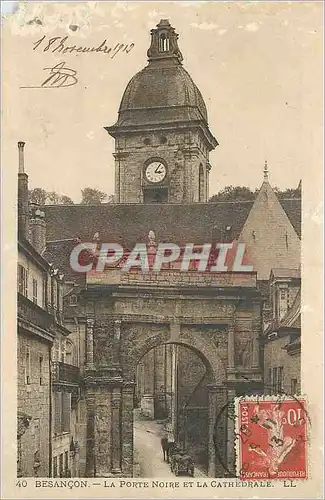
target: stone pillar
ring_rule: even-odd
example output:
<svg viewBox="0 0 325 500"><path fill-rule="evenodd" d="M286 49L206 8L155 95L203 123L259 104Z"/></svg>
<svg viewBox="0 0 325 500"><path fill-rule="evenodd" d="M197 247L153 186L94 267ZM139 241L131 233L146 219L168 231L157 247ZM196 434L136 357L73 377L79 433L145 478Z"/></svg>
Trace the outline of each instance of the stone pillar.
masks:
<svg viewBox="0 0 325 500"><path fill-rule="evenodd" d="M235 326L233 322L231 322L228 327L228 369L230 370L234 370L235 366Z"/></svg>
<svg viewBox="0 0 325 500"><path fill-rule="evenodd" d="M227 412L228 408L227 389L223 386L208 386L209 394L209 477L224 477L227 471L227 451L226 447L227 437Z"/></svg>
<svg viewBox="0 0 325 500"><path fill-rule="evenodd" d="M119 320L115 320L114 322L114 326L113 347L114 350L113 355L113 361L115 365L119 365L120 357L120 348L121 330L121 326L122 322Z"/></svg>
<svg viewBox="0 0 325 500"><path fill-rule="evenodd" d="M124 477L133 477L133 407L134 383L128 383L123 386L122 391L122 398L121 417L122 423L121 427L122 441L122 455L121 459L122 465L122 473Z"/></svg>
<svg viewBox="0 0 325 500"><path fill-rule="evenodd" d="M259 357L260 347L259 338L261 334L262 326L262 320L261 303L258 301L253 301L253 311L252 328L253 332L252 345L252 368L260 368L260 355Z"/></svg>
<svg viewBox="0 0 325 500"><path fill-rule="evenodd" d="M208 427L209 425L208 434L208 477L216 477L216 457L214 439L214 433L216 420L217 408L217 386L207 386L208 392Z"/></svg>
<svg viewBox="0 0 325 500"><path fill-rule="evenodd" d="M94 446L95 454L95 477L110 477L112 468L111 452L112 446L112 435L114 435L115 429L112 425L111 408L112 403L111 398L111 393L109 388L105 386L100 386L97 391L95 400L96 402L95 425L95 430L94 434L95 440Z"/></svg>
<svg viewBox="0 0 325 500"><path fill-rule="evenodd" d="M235 474L235 425L234 416L233 412L228 411L233 405L236 394L234 389L228 389L228 401L229 405L227 408L227 469L231 475Z"/></svg>
<svg viewBox="0 0 325 500"><path fill-rule="evenodd" d="M121 435L120 431L121 427L120 423L121 421L121 388L114 388L112 392L111 418L112 426L112 431L111 435L112 443L112 473L118 476L121 472Z"/></svg>
<svg viewBox="0 0 325 500"><path fill-rule="evenodd" d="M141 399L141 413L148 418L154 419L154 373L155 369L154 364L154 351L152 348L143 358L144 374L144 378L143 395Z"/></svg>
<svg viewBox="0 0 325 500"><path fill-rule="evenodd" d="M172 354L171 359L172 367L171 365L172 376L171 391L172 395L171 400L171 426L173 430L175 442L178 438L178 430L179 432L178 425L178 384L178 345L172 345Z"/></svg>
<svg viewBox="0 0 325 500"><path fill-rule="evenodd" d="M91 388L86 388L86 401L87 417L86 440L86 477L95 477L95 454L94 452L95 442L95 392Z"/></svg>
<svg viewBox="0 0 325 500"><path fill-rule="evenodd" d="M92 369L94 365L94 319L92 318L87 318L86 323L86 367L90 369Z"/></svg>

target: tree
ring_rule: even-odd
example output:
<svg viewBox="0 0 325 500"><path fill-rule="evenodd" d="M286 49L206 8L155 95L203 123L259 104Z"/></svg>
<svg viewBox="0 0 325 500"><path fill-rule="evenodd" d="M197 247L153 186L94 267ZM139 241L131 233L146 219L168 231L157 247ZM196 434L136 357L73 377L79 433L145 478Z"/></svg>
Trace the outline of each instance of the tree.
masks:
<svg viewBox="0 0 325 500"><path fill-rule="evenodd" d="M35 203L40 205L51 204L57 205L60 204L66 205L73 204L73 200L69 197L65 195L60 195L55 192L48 192L41 188L35 188L29 191L29 200L31 203Z"/></svg>
<svg viewBox="0 0 325 500"><path fill-rule="evenodd" d="M65 195L62 195L60 198L60 204L65 205L70 205L74 204L73 200L69 197Z"/></svg>
<svg viewBox="0 0 325 500"><path fill-rule="evenodd" d="M256 188L253 192L249 187L233 186L227 186L216 194L212 196L209 200L209 202L230 201L253 201L256 197L259 191L260 190ZM282 190L276 187L273 190L279 199L286 199L301 198L301 189L300 185L297 189L289 188Z"/></svg>
<svg viewBox="0 0 325 500"><path fill-rule="evenodd" d="M250 201L255 199L258 190L252 191L249 187L235 186L227 186L218 193L212 196L209 200L209 202L230 201Z"/></svg>
<svg viewBox="0 0 325 500"><path fill-rule="evenodd" d="M288 188L284 190L280 190L280 189L276 187L273 189L279 199L287 199L300 198L301 196L301 190L299 187L294 189L290 188Z"/></svg>
<svg viewBox="0 0 325 500"><path fill-rule="evenodd" d="M28 192L30 202L33 203L41 205L45 205L47 196L47 193L44 189L40 188L34 188Z"/></svg>
<svg viewBox="0 0 325 500"><path fill-rule="evenodd" d="M107 194L97 189L87 187L81 191L82 193L82 197L81 204L94 205L98 205L102 203L107 198Z"/></svg>
<svg viewBox="0 0 325 500"><path fill-rule="evenodd" d="M48 204L56 205L59 204L60 198L60 196L55 192L48 192L47 195L47 200Z"/></svg>

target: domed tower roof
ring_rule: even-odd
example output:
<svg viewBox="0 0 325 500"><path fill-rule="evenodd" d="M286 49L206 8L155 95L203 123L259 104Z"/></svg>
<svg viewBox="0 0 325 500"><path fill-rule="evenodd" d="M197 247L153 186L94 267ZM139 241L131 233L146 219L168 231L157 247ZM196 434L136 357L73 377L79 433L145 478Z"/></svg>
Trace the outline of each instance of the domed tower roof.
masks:
<svg viewBox="0 0 325 500"><path fill-rule="evenodd" d="M206 106L201 93L189 74L182 66L183 58L178 46L178 35L170 24L168 20L161 20L156 29L151 29L151 44L147 53L149 62L147 66L135 75L128 84L123 95L119 109L118 122L112 127L106 127L107 131L114 137L127 129L133 129L145 126L163 126L169 124L176 125L182 123L196 122L201 124L206 130L212 150L218 143L208 129L208 119Z"/></svg>
<svg viewBox="0 0 325 500"><path fill-rule="evenodd" d="M135 75L128 84L122 98L119 110L120 117L127 116L127 111L151 108L159 108L159 113L164 113L164 108L168 109L173 107L184 108L189 108L185 114L183 109L179 110L184 117L188 119L194 118L208 121L206 107L202 96L199 90L186 70L179 64L167 64L150 64Z"/></svg>

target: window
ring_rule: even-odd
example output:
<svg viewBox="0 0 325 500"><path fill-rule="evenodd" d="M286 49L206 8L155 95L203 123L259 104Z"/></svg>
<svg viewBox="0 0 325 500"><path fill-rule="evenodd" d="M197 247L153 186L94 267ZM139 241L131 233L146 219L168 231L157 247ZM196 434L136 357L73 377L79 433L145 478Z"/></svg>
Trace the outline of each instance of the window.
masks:
<svg viewBox="0 0 325 500"><path fill-rule="evenodd" d="M69 452L67 451L65 451L64 456L64 473L65 477L68 477L69 463Z"/></svg>
<svg viewBox="0 0 325 500"><path fill-rule="evenodd" d="M283 367L279 367L278 370L278 375L277 388L277 392L278 394L282 393L283 387Z"/></svg>
<svg viewBox="0 0 325 500"><path fill-rule="evenodd" d="M68 393L64 392L63 394L62 392L62 407L61 424L61 428L62 432L70 432L70 426L71 406L71 397L70 393Z"/></svg>
<svg viewBox="0 0 325 500"><path fill-rule="evenodd" d="M41 354L39 357L39 381L40 385L43 385L44 382L43 377L43 357Z"/></svg>
<svg viewBox="0 0 325 500"><path fill-rule="evenodd" d="M58 460L56 455L54 458L53 456L53 477L58 477Z"/></svg>
<svg viewBox="0 0 325 500"><path fill-rule="evenodd" d="M28 270L23 266L19 264L18 267L18 292L26 297L28 296Z"/></svg>
<svg viewBox="0 0 325 500"><path fill-rule="evenodd" d="M71 295L70 298L70 305L75 306L73 305L77 305L77 296L75 295Z"/></svg>
<svg viewBox="0 0 325 500"><path fill-rule="evenodd" d="M271 367L268 371L268 375L267 386L267 390L271 390L272 386L272 371Z"/></svg>
<svg viewBox="0 0 325 500"><path fill-rule="evenodd" d="M163 32L160 36L159 43L159 50L160 52L164 52L169 50L169 38L165 36L167 35L164 33Z"/></svg>
<svg viewBox="0 0 325 500"><path fill-rule="evenodd" d="M45 277L43 277L43 287L42 291L43 293L42 300L42 304L43 308L46 308L47 304L47 281Z"/></svg>
<svg viewBox="0 0 325 500"><path fill-rule="evenodd" d="M63 471L64 473L63 466L63 453L61 453L59 457L59 477L63 477Z"/></svg>
<svg viewBox="0 0 325 500"><path fill-rule="evenodd" d="M272 393L275 394L276 394L277 388L277 367L275 367L273 368L273 372L272 389Z"/></svg>
<svg viewBox="0 0 325 500"><path fill-rule="evenodd" d="M298 382L296 378L292 379L291 380L291 395L296 395L298 392Z"/></svg>
<svg viewBox="0 0 325 500"><path fill-rule="evenodd" d="M286 294L287 291L285 289L281 289L280 294L280 296L281 300L285 300L287 296L287 292Z"/></svg>
<svg viewBox="0 0 325 500"><path fill-rule="evenodd" d="M66 342L66 357L65 362L68 364L72 365L74 364L73 353L73 345L68 339Z"/></svg>
<svg viewBox="0 0 325 500"><path fill-rule="evenodd" d="M61 418L62 408L61 410L62 404L62 393L60 392L55 392L54 395L54 433L57 434L61 434Z"/></svg>
<svg viewBox="0 0 325 500"><path fill-rule="evenodd" d="M61 308L61 292L60 288L61 288L59 283L57 282L56 281L56 286L57 296L56 300L57 306L57 308L60 312Z"/></svg>
<svg viewBox="0 0 325 500"><path fill-rule="evenodd" d="M65 363L65 357L66 343L64 339L61 341L60 348L60 361L63 363Z"/></svg>
<svg viewBox="0 0 325 500"><path fill-rule="evenodd" d="M31 364L30 355L30 351L29 347L26 347L25 360L25 383L28 385L32 384L31 383Z"/></svg>
<svg viewBox="0 0 325 500"><path fill-rule="evenodd" d="M71 405L71 397L70 393L60 392L54 392L54 433L57 435L71 431L70 430Z"/></svg>
<svg viewBox="0 0 325 500"><path fill-rule="evenodd" d="M37 286L38 284L36 279L33 279L33 302L37 304L37 296L38 288Z"/></svg>

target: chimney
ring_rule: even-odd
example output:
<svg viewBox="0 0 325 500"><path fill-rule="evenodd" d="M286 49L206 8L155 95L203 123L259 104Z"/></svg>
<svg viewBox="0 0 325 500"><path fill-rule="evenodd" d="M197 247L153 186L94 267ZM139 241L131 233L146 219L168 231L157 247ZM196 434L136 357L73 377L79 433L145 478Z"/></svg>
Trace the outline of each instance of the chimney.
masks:
<svg viewBox="0 0 325 500"><path fill-rule="evenodd" d="M42 208L35 204L31 205L31 217L29 222L30 226L30 241L31 243L39 254L42 254L46 247L46 230L45 213Z"/></svg>
<svg viewBox="0 0 325 500"><path fill-rule="evenodd" d="M25 172L24 165L24 149L25 143L19 140L18 145L19 160L18 181L18 234L24 238L28 239L29 221L29 214L28 191L28 176Z"/></svg>

